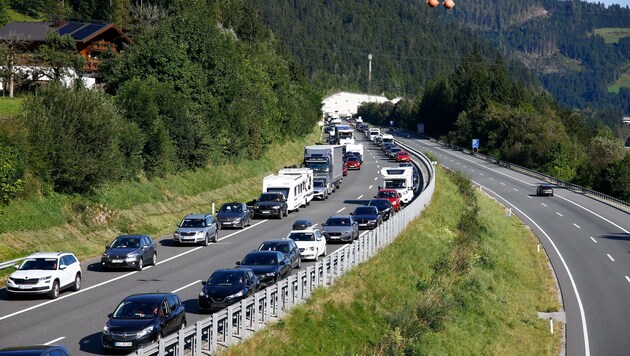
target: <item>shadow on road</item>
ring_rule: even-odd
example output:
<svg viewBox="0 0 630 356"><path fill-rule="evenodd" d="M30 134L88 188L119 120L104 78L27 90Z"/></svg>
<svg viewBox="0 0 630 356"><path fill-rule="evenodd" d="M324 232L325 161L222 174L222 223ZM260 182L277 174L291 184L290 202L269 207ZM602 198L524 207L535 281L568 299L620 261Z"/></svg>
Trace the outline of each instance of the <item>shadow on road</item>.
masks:
<svg viewBox="0 0 630 356"><path fill-rule="evenodd" d="M92 354L96 354L100 355L105 354L103 351L101 341L101 334L100 332L94 333L85 337L80 340L79 344L80 350L84 353Z"/></svg>

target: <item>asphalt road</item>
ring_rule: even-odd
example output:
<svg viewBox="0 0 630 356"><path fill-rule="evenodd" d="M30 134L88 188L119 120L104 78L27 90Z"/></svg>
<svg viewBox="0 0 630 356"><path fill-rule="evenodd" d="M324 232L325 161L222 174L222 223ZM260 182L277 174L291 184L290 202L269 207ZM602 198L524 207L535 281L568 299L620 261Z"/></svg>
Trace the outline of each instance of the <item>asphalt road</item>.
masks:
<svg viewBox="0 0 630 356"><path fill-rule="evenodd" d="M536 186L541 181L478 159L468 154L450 149L424 139L401 139L407 144L421 152L428 152L446 167L463 172L476 184L503 204L510 207L537 235L549 257L559 282L566 315L566 355L630 355L630 305L625 298L630 292L630 214L593 199L566 189L555 187L555 197L536 197Z"/></svg>
<svg viewBox="0 0 630 356"><path fill-rule="evenodd" d="M255 219L252 226L243 230L221 230L218 242L206 247L175 247L169 235L158 239L158 264L137 272L101 272L98 259L82 261L83 273L82 289L77 292L63 292L57 300L24 297L18 300L7 300L5 288L0 290L0 347L37 344L60 344L66 346L73 355L102 354L100 336L108 316L123 298L131 294L160 291L178 293L185 305L188 325L209 316L205 314L200 314L197 308L197 296L201 288L201 281L206 279L215 269L234 266L248 252L255 249L264 239L281 238L286 236L295 220L306 218L319 223L324 222L328 216L339 213L348 215L357 205L366 203L376 194L381 167L398 164L384 161L380 149L371 145L366 145L364 164L360 171L350 171L339 189L325 201L314 201L307 207L280 220ZM347 245L342 244L335 244L327 246L327 254ZM142 233L140 230L128 233ZM303 263L302 268L310 264Z"/></svg>

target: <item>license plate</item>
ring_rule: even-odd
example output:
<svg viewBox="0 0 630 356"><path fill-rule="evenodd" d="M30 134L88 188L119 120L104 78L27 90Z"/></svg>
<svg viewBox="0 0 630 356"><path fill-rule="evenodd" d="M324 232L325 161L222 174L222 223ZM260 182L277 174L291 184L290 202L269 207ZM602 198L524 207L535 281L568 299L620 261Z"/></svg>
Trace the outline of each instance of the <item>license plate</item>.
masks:
<svg viewBox="0 0 630 356"><path fill-rule="evenodd" d="M130 347L132 346L132 342L116 342L113 344L117 347Z"/></svg>
<svg viewBox="0 0 630 356"><path fill-rule="evenodd" d="M19 285L18 288L21 289L30 289L34 288L32 286L24 285Z"/></svg>
<svg viewBox="0 0 630 356"><path fill-rule="evenodd" d="M264 214L268 214L271 212L268 210L260 212Z"/></svg>
<svg viewBox="0 0 630 356"><path fill-rule="evenodd" d="M121 263L124 261L121 259L115 259L110 262L114 263Z"/></svg>
<svg viewBox="0 0 630 356"><path fill-rule="evenodd" d="M339 236L330 236L330 239L339 239Z"/></svg>
<svg viewBox="0 0 630 356"><path fill-rule="evenodd" d="M227 307L227 303L214 303L213 302L212 307L219 308Z"/></svg>
<svg viewBox="0 0 630 356"><path fill-rule="evenodd" d="M369 225L366 223L362 224L359 224L359 226L364 227Z"/></svg>

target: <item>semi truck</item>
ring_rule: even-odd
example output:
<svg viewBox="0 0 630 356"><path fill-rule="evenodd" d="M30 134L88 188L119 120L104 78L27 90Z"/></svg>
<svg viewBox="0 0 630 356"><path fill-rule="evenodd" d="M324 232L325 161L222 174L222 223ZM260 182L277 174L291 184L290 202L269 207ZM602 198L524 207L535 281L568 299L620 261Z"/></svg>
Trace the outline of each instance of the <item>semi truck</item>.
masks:
<svg viewBox="0 0 630 356"><path fill-rule="evenodd" d="M306 146L304 150L304 167L312 169L314 173L314 178L319 179L325 179L326 185L330 191L333 191L340 187L343 175L343 146L339 145L314 145L310 146Z"/></svg>

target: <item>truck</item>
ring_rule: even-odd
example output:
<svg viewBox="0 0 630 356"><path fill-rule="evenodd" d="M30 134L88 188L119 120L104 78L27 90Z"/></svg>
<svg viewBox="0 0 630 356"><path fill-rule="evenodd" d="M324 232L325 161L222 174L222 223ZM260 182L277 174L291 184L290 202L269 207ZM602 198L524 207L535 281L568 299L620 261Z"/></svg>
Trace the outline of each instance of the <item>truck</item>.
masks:
<svg viewBox="0 0 630 356"><path fill-rule="evenodd" d="M269 175L263 178L263 193L282 193L286 199L287 211L299 211L299 208L306 205L306 198L307 190L304 183L305 179L304 177L296 175Z"/></svg>
<svg viewBox="0 0 630 356"><path fill-rule="evenodd" d="M315 179L324 179L326 185L331 192L340 187L343 175L343 146L339 145L313 145L304 147L304 159L303 163L304 167L309 168L313 170Z"/></svg>
<svg viewBox="0 0 630 356"><path fill-rule="evenodd" d="M354 144L355 140L353 135L354 131L351 126L347 125L336 125L335 130L336 137L336 141L339 145Z"/></svg>
<svg viewBox="0 0 630 356"><path fill-rule="evenodd" d="M314 197L314 173L312 169L308 168L286 167L278 171L278 175L283 176L295 176L300 177L300 183L305 196L305 205L309 206Z"/></svg>
<svg viewBox="0 0 630 356"><path fill-rule="evenodd" d="M355 152L359 154L360 160L363 164L364 148L363 144L347 144L345 147L345 149L346 153L351 152Z"/></svg>
<svg viewBox="0 0 630 356"><path fill-rule="evenodd" d="M384 167L381 171L382 182L378 189L396 189L400 195L400 199L403 204L408 204L413 199L415 191L414 186L414 167Z"/></svg>

